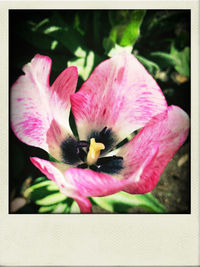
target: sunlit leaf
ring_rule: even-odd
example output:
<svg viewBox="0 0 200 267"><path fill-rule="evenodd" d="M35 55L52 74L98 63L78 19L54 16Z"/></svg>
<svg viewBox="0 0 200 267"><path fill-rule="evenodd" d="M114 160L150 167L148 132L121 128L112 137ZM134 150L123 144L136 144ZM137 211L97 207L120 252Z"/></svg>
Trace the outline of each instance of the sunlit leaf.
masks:
<svg viewBox="0 0 200 267"><path fill-rule="evenodd" d="M109 37L113 42L118 44L123 47L126 46L134 46L135 43L139 36L140 32L140 27L146 12L145 10L121 10L117 11L111 11L111 21L113 25L113 27L111 30ZM113 16L115 16L115 19L113 19Z"/></svg>
<svg viewBox="0 0 200 267"><path fill-rule="evenodd" d="M93 197L92 200L99 206L111 212L117 212L122 213L126 212L132 207L141 207L147 211L153 213L162 213L166 212L166 211L165 207L161 204L159 202L151 193L149 193L142 195L132 195L124 192L120 192L113 195L108 196L104 197Z"/></svg>
<svg viewBox="0 0 200 267"><path fill-rule="evenodd" d="M64 213L67 207L68 207L67 203L63 202L65 203L60 203L57 205L56 205L55 209L53 209L52 213Z"/></svg>
<svg viewBox="0 0 200 267"><path fill-rule="evenodd" d="M55 183L48 179L43 179L43 177L41 177L37 179L35 183L25 190L24 195L24 197L29 199L37 203L37 201L44 201L45 203L49 201L49 203L50 204L45 204L48 205L53 204L58 201L55 200L55 193L57 193L60 195L58 186ZM49 196L51 198L52 195L52 202L51 204L51 200L49 200ZM41 205L43 205L42 203Z"/></svg>
<svg viewBox="0 0 200 267"><path fill-rule="evenodd" d="M74 201L71 206L70 213L80 213L80 209L76 201Z"/></svg>
<svg viewBox="0 0 200 267"><path fill-rule="evenodd" d="M62 28L58 26L51 26L47 27L44 31L44 34L49 34L56 31L62 30Z"/></svg>
<svg viewBox="0 0 200 267"><path fill-rule="evenodd" d="M34 180L34 184L39 183L43 181L51 181L49 179L44 176L40 177L38 177Z"/></svg>
<svg viewBox="0 0 200 267"><path fill-rule="evenodd" d="M68 198L67 199L61 202L55 203L57 204L45 205L41 206L38 211L40 213L69 213L71 205L73 201L74 200L70 201L72 200Z"/></svg>
<svg viewBox="0 0 200 267"><path fill-rule="evenodd" d="M67 199L67 195L66 197L64 194L57 192L59 193L54 193L46 196L43 198L36 200L35 202L37 205L46 206L55 204L63 201Z"/></svg>
<svg viewBox="0 0 200 267"><path fill-rule="evenodd" d="M47 179L43 180L42 178L44 177L40 177L41 179L41 181L36 182L36 183L29 187L26 191L26 196L27 196L36 189L44 187L52 187L50 188L54 187L54 189L59 190L57 186L56 187L55 183L50 180L45 180Z"/></svg>
<svg viewBox="0 0 200 267"><path fill-rule="evenodd" d="M55 209L57 205L55 204L56 205L45 206L41 206L38 211L40 213L50 213Z"/></svg>
<svg viewBox="0 0 200 267"><path fill-rule="evenodd" d="M84 50L80 49L81 50L77 50L75 53L77 57L78 58L71 59L73 60L68 61L68 66L77 66L79 75L81 76L83 80L86 80L89 76L94 66L95 55L93 51L91 51L87 54Z"/></svg>
<svg viewBox="0 0 200 267"><path fill-rule="evenodd" d="M58 45L58 41L57 40L53 40L55 41L52 41L51 46L51 50L55 50L56 46Z"/></svg>

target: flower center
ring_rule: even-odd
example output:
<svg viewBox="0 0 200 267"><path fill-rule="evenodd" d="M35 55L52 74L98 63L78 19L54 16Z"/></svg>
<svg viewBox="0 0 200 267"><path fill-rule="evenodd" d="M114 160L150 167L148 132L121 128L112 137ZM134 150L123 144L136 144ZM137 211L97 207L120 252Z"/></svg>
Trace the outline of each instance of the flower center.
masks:
<svg viewBox="0 0 200 267"><path fill-rule="evenodd" d="M90 144L89 149L87 156L87 163L89 166L95 164L97 161L99 157L100 153L100 151L105 149L105 145L104 144L99 142L98 144L95 140L95 138L91 138L90 140Z"/></svg>
<svg viewBox="0 0 200 267"><path fill-rule="evenodd" d="M123 158L118 156L109 156L103 157L104 154L112 148L115 141L115 137L111 129L104 127L102 131L96 132L98 131L92 131L90 135L88 136L87 140L83 140L77 141L74 137L69 136L62 142L61 147L61 152L62 158L64 163L75 166L78 168L88 168L93 170L97 172L102 172L110 174L119 174L124 167Z"/></svg>

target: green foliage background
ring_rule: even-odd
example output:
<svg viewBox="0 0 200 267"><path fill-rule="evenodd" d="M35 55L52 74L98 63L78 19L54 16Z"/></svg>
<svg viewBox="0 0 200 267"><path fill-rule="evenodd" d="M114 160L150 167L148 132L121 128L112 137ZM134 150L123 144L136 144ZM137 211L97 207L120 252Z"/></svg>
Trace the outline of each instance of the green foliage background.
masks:
<svg viewBox="0 0 200 267"><path fill-rule="evenodd" d="M190 11L184 10L10 10L9 15L9 71L10 87L22 73L22 66L31 60L36 53L49 56L52 60L52 70L50 78L50 85L62 70L71 65L77 66L79 71L78 90L98 63L124 50L132 52L156 80L165 94L168 104L178 105L190 115ZM27 146L19 141L10 130L10 179L9 183L10 203L17 197L22 197L26 199L26 205L19 209L17 213L66 213L79 212L76 203L58 192L58 188L44 177L40 177L41 173L30 163L29 157L34 156L49 159L49 155L39 149ZM111 212L126 213L131 206L142 206L147 212L162 213L167 211L151 194L139 196L131 196L125 193L119 193L112 196L91 199L93 205L97 205ZM76 128L71 114L70 123L76 135Z"/></svg>

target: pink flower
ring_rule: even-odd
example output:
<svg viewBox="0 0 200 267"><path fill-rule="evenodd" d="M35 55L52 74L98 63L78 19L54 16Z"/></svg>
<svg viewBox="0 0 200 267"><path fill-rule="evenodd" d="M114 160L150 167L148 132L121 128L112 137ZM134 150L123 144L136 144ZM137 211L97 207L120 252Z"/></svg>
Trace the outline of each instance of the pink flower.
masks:
<svg viewBox="0 0 200 267"><path fill-rule="evenodd" d="M24 75L20 76L12 87L11 94L11 123L13 131L20 140L29 145L39 147L45 150L60 162L52 162L35 157L31 158L32 163L50 179L56 183L62 193L76 200L82 212L91 212L91 204L87 197L92 196L103 196L113 194L122 190L132 194L143 194L152 190L157 183L161 174L169 161L186 139L189 131L189 119L187 114L180 108L176 106L168 106L162 92L157 84L133 55L125 52L110 59L103 61L94 71L78 92L75 93L78 76L76 67L69 67L62 72L50 87L49 80L51 65L51 59L45 56L36 55L31 62L23 67ZM69 117L71 107L79 134L79 141L74 137L69 125ZM134 131L140 129L139 133L125 145L116 150L111 151L116 145Z"/></svg>

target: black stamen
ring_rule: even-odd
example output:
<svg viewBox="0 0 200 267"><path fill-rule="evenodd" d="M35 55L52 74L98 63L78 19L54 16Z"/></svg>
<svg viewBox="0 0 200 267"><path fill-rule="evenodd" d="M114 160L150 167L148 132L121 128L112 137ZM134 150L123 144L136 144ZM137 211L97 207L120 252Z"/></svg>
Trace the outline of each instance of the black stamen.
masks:
<svg viewBox="0 0 200 267"><path fill-rule="evenodd" d="M123 158L121 157L113 156L111 157L106 157L100 158L97 160L96 167L96 171L99 172L104 172L110 174L116 174L120 173L120 172L123 168Z"/></svg>
<svg viewBox="0 0 200 267"><path fill-rule="evenodd" d="M82 148L78 147L77 148L77 153L81 160L84 161L85 161L87 154Z"/></svg>
<svg viewBox="0 0 200 267"><path fill-rule="evenodd" d="M99 158L95 164L89 167L87 163L81 163L82 160L82 162L86 162L87 153L85 149L89 150L90 142L89 142L91 138L95 138L95 142L100 142L104 144L106 148L104 152L110 149L115 141L115 138L113 134L111 129L104 127L102 131L98 132L93 131L89 139L89 141L78 141L74 138L70 136L69 136L62 142L61 147L63 162L73 165L77 165L77 168L84 168L82 169L89 168L98 172L104 172L110 174L118 174L123 168L123 159L124 158L115 156L109 157L105 157Z"/></svg>
<svg viewBox="0 0 200 267"><path fill-rule="evenodd" d="M73 165L78 163L81 161L85 161L87 154L83 149L83 147L89 147L89 142L85 141L78 141L72 137L70 136L69 136L62 142L61 147L62 154L62 158L65 163Z"/></svg>
<svg viewBox="0 0 200 267"><path fill-rule="evenodd" d="M87 141L78 141L77 144L77 146L82 148L85 147L89 147L90 143Z"/></svg>
<svg viewBox="0 0 200 267"><path fill-rule="evenodd" d="M101 155L108 151L114 146L116 139L112 131L112 129L105 127L100 132L96 131L92 131L90 135L88 136L88 140L92 139L90 138L95 138L95 141L98 142L103 143L105 145L105 149L101 151Z"/></svg>
<svg viewBox="0 0 200 267"><path fill-rule="evenodd" d="M100 134L102 137L106 132L107 127L104 127L102 131L101 130Z"/></svg>
<svg viewBox="0 0 200 267"><path fill-rule="evenodd" d="M77 149L77 143L76 139L75 139L70 136L63 141L61 145L62 155L63 161L68 164L72 164L73 165L78 163L79 161L80 163L80 159Z"/></svg>
<svg viewBox="0 0 200 267"><path fill-rule="evenodd" d="M81 164L80 164L76 167L79 168L85 169L88 168L88 165L85 163Z"/></svg>

